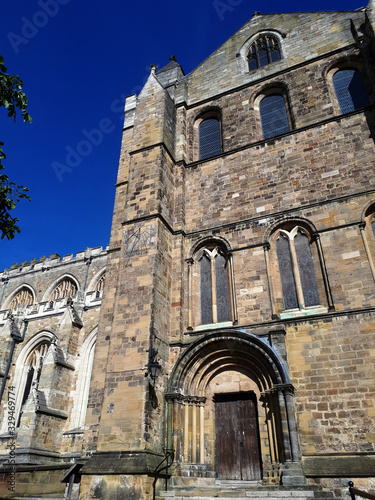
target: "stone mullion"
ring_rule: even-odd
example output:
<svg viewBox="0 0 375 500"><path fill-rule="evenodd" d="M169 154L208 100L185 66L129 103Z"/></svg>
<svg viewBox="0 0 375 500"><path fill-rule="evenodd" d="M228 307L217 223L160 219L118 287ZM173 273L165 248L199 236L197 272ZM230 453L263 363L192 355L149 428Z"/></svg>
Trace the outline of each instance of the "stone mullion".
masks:
<svg viewBox="0 0 375 500"><path fill-rule="evenodd" d="M215 265L215 261L214 257L210 254L211 272L211 279L212 301L212 319L213 323L217 323L217 303L216 284Z"/></svg>
<svg viewBox="0 0 375 500"><path fill-rule="evenodd" d="M291 256L294 278L295 278L296 292L297 292L298 304L300 309L304 309L305 308L305 304L301 282L300 274L298 265L297 256L294 243L294 239L292 240L289 239L289 247Z"/></svg>

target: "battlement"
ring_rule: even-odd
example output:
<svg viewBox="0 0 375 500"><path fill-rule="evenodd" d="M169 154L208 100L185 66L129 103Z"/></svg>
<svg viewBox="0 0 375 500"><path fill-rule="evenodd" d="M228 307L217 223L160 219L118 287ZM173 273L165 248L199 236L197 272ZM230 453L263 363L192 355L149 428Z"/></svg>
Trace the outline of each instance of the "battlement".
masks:
<svg viewBox="0 0 375 500"><path fill-rule="evenodd" d="M50 254L49 257L43 256L38 259L32 259L29 261L23 261L21 264L17 263L12 264L9 269L5 267L4 271L0 272L0 281L4 281L10 278L18 276L21 273L27 273L33 271L41 271L69 263L69 265L87 260L105 256L107 255L108 246L104 248L101 245L100 247L88 248L86 250L78 252L75 256L73 254L67 254L62 257L59 254L55 253Z"/></svg>

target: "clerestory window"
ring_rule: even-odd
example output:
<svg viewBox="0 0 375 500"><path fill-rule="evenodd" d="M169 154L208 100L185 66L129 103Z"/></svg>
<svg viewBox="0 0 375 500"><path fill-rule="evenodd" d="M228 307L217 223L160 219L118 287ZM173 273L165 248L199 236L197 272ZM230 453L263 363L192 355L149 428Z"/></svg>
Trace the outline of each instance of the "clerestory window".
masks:
<svg viewBox="0 0 375 500"><path fill-rule="evenodd" d="M277 61L281 60L281 53L279 43L276 37L268 35L260 35L250 46L249 51L247 56L249 68L249 71L252 71L256 69Z"/></svg>

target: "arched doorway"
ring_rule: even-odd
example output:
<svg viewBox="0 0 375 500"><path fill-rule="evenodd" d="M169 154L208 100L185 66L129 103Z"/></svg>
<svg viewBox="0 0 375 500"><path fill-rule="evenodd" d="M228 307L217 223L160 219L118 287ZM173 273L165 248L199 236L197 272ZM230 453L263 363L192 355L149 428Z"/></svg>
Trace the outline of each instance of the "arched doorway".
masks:
<svg viewBox="0 0 375 500"><path fill-rule="evenodd" d="M293 414L293 390L283 363L277 354L267 342L254 335L243 332L232 331L211 333L192 344L181 354L172 372L167 395L168 407L168 449L173 449L175 454L175 469L177 473L199 475L224 479L279 481L283 463L300 461L296 426Z"/></svg>

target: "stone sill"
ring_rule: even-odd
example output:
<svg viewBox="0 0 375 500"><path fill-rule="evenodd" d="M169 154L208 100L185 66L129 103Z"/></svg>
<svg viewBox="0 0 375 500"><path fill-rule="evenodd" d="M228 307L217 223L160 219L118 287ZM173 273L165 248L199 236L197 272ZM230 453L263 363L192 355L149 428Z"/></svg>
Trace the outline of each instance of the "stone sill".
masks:
<svg viewBox="0 0 375 500"><path fill-rule="evenodd" d="M196 326L194 329L194 331L202 331L221 328L231 326L233 326L233 322L232 321L228 321L226 322L209 324Z"/></svg>
<svg viewBox="0 0 375 500"><path fill-rule="evenodd" d="M296 318L314 315L319 314L323 314L328 312L328 308L324 306L313 306L305 309L296 309L290 310L280 313L280 319L285 319Z"/></svg>

